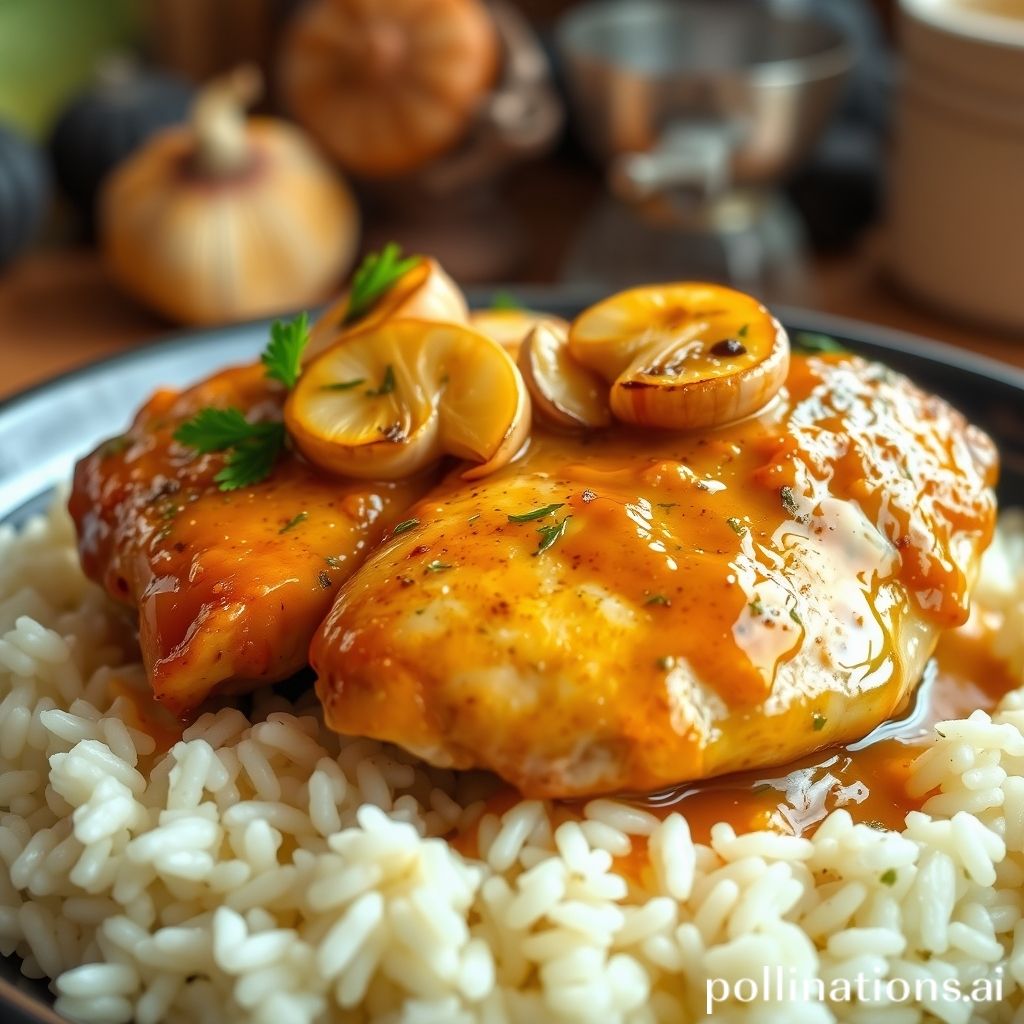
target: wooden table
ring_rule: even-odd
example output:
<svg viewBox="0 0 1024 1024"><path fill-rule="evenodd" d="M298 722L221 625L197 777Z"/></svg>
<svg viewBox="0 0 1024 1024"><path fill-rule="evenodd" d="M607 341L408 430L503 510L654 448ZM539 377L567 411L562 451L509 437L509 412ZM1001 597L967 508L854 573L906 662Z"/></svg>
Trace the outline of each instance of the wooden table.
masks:
<svg viewBox="0 0 1024 1024"><path fill-rule="evenodd" d="M94 251L83 248L61 248L32 254L0 277L0 397L7 396L75 366L147 343L174 328L119 294L107 280ZM974 330L914 304L885 283L878 269L877 246L870 240L854 255L818 261L813 269L817 309L905 330L961 346L1024 368L1024 340L1015 340L980 329Z"/></svg>

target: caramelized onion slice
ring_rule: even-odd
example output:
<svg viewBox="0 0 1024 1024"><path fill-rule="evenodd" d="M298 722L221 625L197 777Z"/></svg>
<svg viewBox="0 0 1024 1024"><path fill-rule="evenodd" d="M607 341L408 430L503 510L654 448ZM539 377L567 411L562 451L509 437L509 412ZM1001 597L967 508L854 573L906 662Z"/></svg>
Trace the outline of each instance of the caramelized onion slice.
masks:
<svg viewBox="0 0 1024 1024"><path fill-rule="evenodd" d="M714 284L684 282L631 289L608 298L584 311L571 325L567 347L574 360L598 373L610 386L610 406L617 419L640 425L671 429L696 429L716 426L751 415L766 405L783 386L789 367L789 341L783 328L759 301L740 292Z"/></svg>
<svg viewBox="0 0 1024 1024"><path fill-rule="evenodd" d="M607 386L598 374L573 360L567 348L567 323L549 321L538 323L529 334L519 351L518 364L530 393L537 414L552 425L571 428L600 428L608 425L611 419Z"/></svg>
<svg viewBox="0 0 1024 1024"><path fill-rule="evenodd" d="M568 333L569 323L559 317L527 309L486 309L471 312L469 321L472 326L499 343L509 352L513 359L517 358L522 345L529 334L538 324L545 323L551 324L564 333Z"/></svg>
<svg viewBox="0 0 1024 1024"><path fill-rule="evenodd" d="M482 476L504 465L522 448L530 429L530 402L524 383L512 359L496 342L462 324L400 319L390 320L347 336L309 364L285 405L285 424L300 452L321 468L342 475L378 479L396 479L413 474L448 454L477 463L465 472L466 479Z"/></svg>
<svg viewBox="0 0 1024 1024"><path fill-rule="evenodd" d="M314 324L304 358L307 362L343 336L354 331L372 328L390 319L407 318L458 323L467 322L469 315L468 306L463 292L435 259L423 257L394 283L363 315L353 320L348 320L350 290L346 289Z"/></svg>

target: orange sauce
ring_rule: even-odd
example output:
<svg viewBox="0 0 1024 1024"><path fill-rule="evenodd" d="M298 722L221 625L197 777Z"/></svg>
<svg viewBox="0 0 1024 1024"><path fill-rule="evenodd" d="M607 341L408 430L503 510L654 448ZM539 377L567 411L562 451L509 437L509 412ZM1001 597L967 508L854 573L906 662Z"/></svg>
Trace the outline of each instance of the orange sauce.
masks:
<svg viewBox="0 0 1024 1024"><path fill-rule="evenodd" d="M859 741L822 750L775 769L738 773L645 795L622 795L617 798L662 817L675 812L685 815L695 841L707 842L713 824L725 820L739 832L766 829L797 835L808 835L833 810L845 806L856 820L891 829L902 829L907 813L920 807L926 798L914 799L906 793L906 784L913 762L934 738L934 726L941 721L966 717L979 708L990 712L1004 695L1018 686L1005 663L991 653L991 628L975 613L967 625L943 635L921 681L902 713L881 725ZM617 860L617 871L638 877L646 861L646 842L634 839L632 853ZM501 815L521 797L512 787L501 786L488 801L487 812ZM553 806L556 820L582 816L583 801L560 801ZM476 827L450 840L465 855L476 855Z"/></svg>

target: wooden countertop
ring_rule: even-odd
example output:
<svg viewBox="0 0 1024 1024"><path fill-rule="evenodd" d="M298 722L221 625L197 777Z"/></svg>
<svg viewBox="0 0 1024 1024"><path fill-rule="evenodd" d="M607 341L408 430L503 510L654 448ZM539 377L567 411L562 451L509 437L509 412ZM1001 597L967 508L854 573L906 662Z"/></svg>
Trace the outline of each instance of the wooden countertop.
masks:
<svg viewBox="0 0 1024 1024"><path fill-rule="evenodd" d="M94 252L86 248L42 250L25 258L0 278L0 397L5 397L62 372L104 356L145 344L175 329L121 295L107 280ZM892 289L881 277L871 240L853 255L816 261L813 270L814 309L893 327L967 348L1024 368L1024 339L1016 340L980 329L972 329L918 306Z"/></svg>

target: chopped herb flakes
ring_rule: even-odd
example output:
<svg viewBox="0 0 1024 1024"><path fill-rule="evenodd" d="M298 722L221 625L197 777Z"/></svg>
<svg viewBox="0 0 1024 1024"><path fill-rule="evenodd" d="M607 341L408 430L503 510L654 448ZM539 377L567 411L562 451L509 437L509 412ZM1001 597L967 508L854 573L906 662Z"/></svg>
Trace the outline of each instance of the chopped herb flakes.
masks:
<svg viewBox="0 0 1024 1024"><path fill-rule="evenodd" d="M780 491L781 502L788 515L795 519L800 519L800 510L793 491L791 487L787 486L783 486Z"/></svg>
<svg viewBox="0 0 1024 1024"><path fill-rule="evenodd" d="M333 568L341 568L344 563L344 558L339 556L329 555L325 557L326 564Z"/></svg>
<svg viewBox="0 0 1024 1024"><path fill-rule="evenodd" d="M296 515L282 526L279 530L279 534L285 533L291 530L298 525L308 519L308 512L302 511Z"/></svg>
<svg viewBox="0 0 1024 1024"><path fill-rule="evenodd" d="M453 564L442 563L441 561L435 559L426 565L425 568L426 572L431 573L438 573L455 568Z"/></svg>
<svg viewBox="0 0 1024 1024"><path fill-rule="evenodd" d="M748 528L741 520L735 517L729 517L726 522L735 534L742 536L747 532Z"/></svg>
<svg viewBox="0 0 1024 1024"><path fill-rule="evenodd" d="M553 503L525 513L508 515L508 521L514 523L523 523L535 521L545 517L564 507L564 503Z"/></svg>
<svg viewBox="0 0 1024 1024"><path fill-rule="evenodd" d="M381 397L393 393L395 389L395 377L392 365L388 363L382 381L379 387L374 389L370 389L365 392L366 396L371 397Z"/></svg>
<svg viewBox="0 0 1024 1024"><path fill-rule="evenodd" d="M889 868L879 876L879 881L883 884L889 886L894 885L897 880L897 871L893 868Z"/></svg>
<svg viewBox="0 0 1024 1024"><path fill-rule="evenodd" d="M816 711L812 713L812 727L813 731L821 731L827 722L827 718L819 712Z"/></svg>
<svg viewBox="0 0 1024 1024"><path fill-rule="evenodd" d="M329 589L332 585L332 581L328 573L324 570L320 570L318 573L318 582L322 589Z"/></svg>
<svg viewBox="0 0 1024 1024"><path fill-rule="evenodd" d="M743 324L737 332L737 336L742 339L747 337L749 329L749 324Z"/></svg>
<svg viewBox="0 0 1024 1024"><path fill-rule="evenodd" d="M353 389L366 383L366 378L357 378L351 380L324 385L320 389L324 391L345 391Z"/></svg>
<svg viewBox="0 0 1024 1024"><path fill-rule="evenodd" d="M393 528L392 535L395 536L402 534L418 526L420 522L417 518L410 518L399 523Z"/></svg>
<svg viewBox="0 0 1024 1024"><path fill-rule="evenodd" d="M756 616L760 616L764 614L764 607L760 596L755 596L754 600L750 602L748 606L752 614Z"/></svg>
<svg viewBox="0 0 1024 1024"><path fill-rule="evenodd" d="M664 595L660 594L654 594L647 597L644 603L649 606L653 605L664 606L671 606L671 600Z"/></svg>
<svg viewBox="0 0 1024 1024"><path fill-rule="evenodd" d="M572 517L568 515L556 524L547 525L539 527L537 532L541 534L541 539L535 552L534 555L538 555L548 550L564 535L569 521Z"/></svg>

